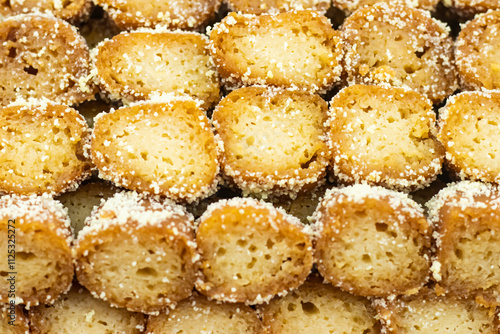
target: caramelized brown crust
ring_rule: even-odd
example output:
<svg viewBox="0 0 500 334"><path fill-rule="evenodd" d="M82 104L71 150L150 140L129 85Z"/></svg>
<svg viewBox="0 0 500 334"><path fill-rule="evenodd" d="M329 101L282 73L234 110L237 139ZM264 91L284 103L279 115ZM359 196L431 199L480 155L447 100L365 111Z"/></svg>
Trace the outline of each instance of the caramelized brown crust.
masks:
<svg viewBox="0 0 500 334"><path fill-rule="evenodd" d="M356 10L366 6L370 6L374 4L379 2L383 2L394 5L399 5L409 7L422 9L431 11L435 10L439 0L333 0L333 5L343 11L348 15L352 14Z"/></svg>
<svg viewBox="0 0 500 334"><path fill-rule="evenodd" d="M411 191L426 187L440 174L444 157L444 149L437 139L436 117L430 101L419 93L403 88L368 85L354 85L345 88L334 97L331 103L329 122L329 136L332 147L332 161L334 175L342 184L367 183L404 191Z"/></svg>
<svg viewBox="0 0 500 334"><path fill-rule="evenodd" d="M0 273L3 278L0 285L0 302L9 303L10 284L7 280L13 270L17 271L15 282L15 294L16 302L30 306L35 306L41 303L53 303L61 294L69 290L73 277L73 266L70 246L72 241L72 236L67 215L60 203L48 197L33 196L13 196L8 195L0 197L0 243L3 250L15 250L15 260L14 269L11 268L12 263L8 263L7 255L0 260ZM7 232L15 226L15 248L13 242L12 232Z"/></svg>
<svg viewBox="0 0 500 334"><path fill-rule="evenodd" d="M438 193L428 204L429 214L435 225L436 253L432 268L434 279L437 283L436 290L439 294L450 293L459 298L464 297L475 298L476 302L488 307L500 306L500 272L497 255L500 250L500 192L497 187L477 182L464 181L450 185Z"/></svg>
<svg viewBox="0 0 500 334"><path fill-rule="evenodd" d="M467 90L496 89L500 89L500 61L498 58L500 51L500 11L494 11L481 15L470 21L462 28L456 42L456 49L455 54L457 67L462 88Z"/></svg>
<svg viewBox="0 0 500 334"><path fill-rule="evenodd" d="M226 0L230 9L236 12L239 12L247 14L275 14L281 12L286 12L296 10L314 10L323 13L325 13L331 5L330 1L324 0Z"/></svg>
<svg viewBox="0 0 500 334"><path fill-rule="evenodd" d="M103 301L92 297L90 293L79 285L75 285L68 293L63 295L52 305L41 305L30 309L30 324L31 334L44 334L55 333L60 334L81 333L104 334L112 333L129 334L142 334L145 327L146 321L146 316L139 313L133 313L123 309L112 308L109 304Z"/></svg>
<svg viewBox="0 0 500 334"><path fill-rule="evenodd" d="M463 180L467 179L487 182L500 183L500 148L498 144L500 140L499 126L500 122L500 92L490 91L492 92L463 92L448 99L446 106L440 110L438 124L439 128L438 137L446 151L446 163L453 176Z"/></svg>
<svg viewBox="0 0 500 334"><path fill-rule="evenodd" d="M193 296L184 300L176 305L175 309L164 312L157 316L150 316L148 320L147 330L146 334L183 333L197 334L199 333L222 334L262 334L262 324L255 310L243 304L235 303L221 303L214 301L209 301L203 296L196 294Z"/></svg>
<svg viewBox="0 0 500 334"><path fill-rule="evenodd" d="M369 300L365 298L352 295L328 284L324 284L319 278L309 278L302 286L283 297L273 299L268 305L264 305L260 310L262 316L266 334L290 334L294 333L309 334L347 333L380 334L379 324L375 317L376 313Z"/></svg>
<svg viewBox="0 0 500 334"><path fill-rule="evenodd" d="M97 80L100 87L112 100L120 100L133 101L146 99L154 93L171 93L182 96L188 96L203 101L203 107L207 109L219 100L219 83L217 74L212 60L208 53L208 39L199 33L159 31L150 32L142 32L122 33L100 44L97 49L95 65L97 72Z"/></svg>
<svg viewBox="0 0 500 334"><path fill-rule="evenodd" d="M20 14L33 13L44 13L53 15L58 18L65 20L73 24L77 24L87 20L90 14L92 7L92 1L88 0L67 0L63 1L59 0L21 0L23 1L0 0L0 16L6 17Z"/></svg>
<svg viewBox="0 0 500 334"><path fill-rule="evenodd" d="M210 35L210 50L220 74L224 84L230 88L262 84L281 87L293 87L312 92L325 91L333 86L339 80L342 69L340 63L343 54L340 33L334 30L326 17L314 11L293 11L272 15L248 15L229 13L220 23L215 26Z"/></svg>
<svg viewBox="0 0 500 334"><path fill-rule="evenodd" d="M0 312L0 333L5 334L30 334L29 321L28 317L25 314L22 306L18 305L12 305L7 304L2 306Z"/></svg>
<svg viewBox="0 0 500 334"><path fill-rule="evenodd" d="M76 28L61 20L51 17L39 15L19 15L0 21L0 81L2 93L0 97L0 105L6 105L19 98L46 98L57 103L72 105L93 98L95 91L87 83L90 72L89 63L89 50L84 40L78 33Z"/></svg>
<svg viewBox="0 0 500 334"><path fill-rule="evenodd" d="M449 35L449 28L440 22L432 18L428 12L413 8L383 3L378 3L372 6L359 9L345 20L341 29L345 43L346 54L344 62L348 85L358 83L373 84L388 83L394 86L411 88L425 95L435 103L441 102L458 87L453 52L453 43Z"/></svg>
<svg viewBox="0 0 500 334"><path fill-rule="evenodd" d="M76 260L76 274L79 282L84 286L96 297L109 302L113 307L126 307L129 311L154 314L191 295L198 267L197 263L198 257L194 240L193 219L183 208L168 201L159 201L130 191L116 194L100 206L92 215L79 235L74 250L74 256Z"/></svg>
<svg viewBox="0 0 500 334"><path fill-rule="evenodd" d="M209 206L206 212L201 216L196 235L198 247L201 256L202 276L196 283L197 290L213 299L229 302L243 302L247 304L262 304L276 295L281 295L301 285L308 275L312 266L312 245L310 236L306 233L303 225L295 218L269 204L251 199L234 198L229 200L222 200Z"/></svg>
<svg viewBox="0 0 500 334"><path fill-rule="evenodd" d="M328 128L324 124L327 118L328 104L318 95L302 92L271 89L260 87L245 87L232 92L218 104L212 116L215 129L222 141L224 148L221 159L221 165L224 175L245 192L261 196L284 194L293 196L302 191L313 188L324 179L329 159L329 152L325 137Z"/></svg>
<svg viewBox="0 0 500 334"><path fill-rule="evenodd" d="M70 190L74 190L85 179L91 175L91 166L88 154L90 139L90 132L82 116L75 110L65 106L47 103L28 105L20 105L0 108L0 170L0 192L23 194L40 194L45 193L58 194Z"/></svg>
<svg viewBox="0 0 500 334"><path fill-rule="evenodd" d="M384 296L415 293L427 282L430 264L431 227L425 217L422 209L404 194L377 187L362 185L329 190L315 213L317 236L315 243L315 257L319 272L327 281L353 294L367 296Z"/></svg>
<svg viewBox="0 0 500 334"><path fill-rule="evenodd" d="M499 330L497 318L493 313L477 304L471 299L448 296L437 296L434 290L423 288L419 294L411 296L403 296L390 300L379 300L375 302L377 308L377 312L383 326L382 333L390 334L447 333L455 333L466 334L470 333L481 334L497 334Z"/></svg>
<svg viewBox="0 0 500 334"><path fill-rule="evenodd" d="M186 30L200 29L213 18L220 5L221 0L196 0L198 1L186 0L152 1L130 0L126 1L116 0L96 0L95 2L106 10L117 26L124 30L133 30L142 27L148 27L153 28L157 26L164 26L170 29L188 29Z"/></svg>
<svg viewBox="0 0 500 334"><path fill-rule="evenodd" d="M92 160L99 170L100 177L131 190L166 196L176 201L190 203L210 195L216 190L219 168L217 143L206 115L192 99L175 99L155 102L149 101L118 109L106 114L100 114L95 121L91 147Z"/></svg>

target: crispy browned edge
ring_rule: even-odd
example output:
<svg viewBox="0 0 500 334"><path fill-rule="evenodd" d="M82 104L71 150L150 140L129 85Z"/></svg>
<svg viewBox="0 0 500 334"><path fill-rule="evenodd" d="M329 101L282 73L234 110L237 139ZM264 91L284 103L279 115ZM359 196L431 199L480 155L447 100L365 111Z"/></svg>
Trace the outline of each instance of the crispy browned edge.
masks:
<svg viewBox="0 0 500 334"><path fill-rule="evenodd" d="M171 301L170 305L166 303L155 305L142 304L140 300L127 302L122 302L115 300L110 295L108 301L112 306L119 307L124 307L133 312L152 313L158 312L188 297L192 294L194 283L198 275L198 262L192 262L196 257L196 250L189 243L195 243L194 231L187 231L184 227L185 224L184 217L177 216L171 218L160 226L143 225L138 229L138 222L130 219L127 223L122 225L114 224L103 230L93 231L80 238L74 248L75 266L77 278L80 284L86 288L95 296L107 291L99 283L99 277L94 277L93 272L93 263L90 263L88 257L90 253L96 252L96 248L101 244L117 242L117 236L122 235L134 236L143 241L151 238L155 236L165 238L172 237L173 240L167 242L176 244L177 247L186 251L185 258L189 260L186 270L184 285L179 293L168 296ZM105 214L115 215L115 213L110 212ZM100 214L98 209L94 214ZM175 226L171 226L172 222Z"/></svg>
<svg viewBox="0 0 500 334"><path fill-rule="evenodd" d="M11 333L16 334L26 334L30 333L29 323L29 319L21 305L14 305L15 319L14 326L7 323L12 320L9 317L10 310L9 309L9 305L3 305L1 309L0 316L0 320L9 326L11 326ZM8 333L1 333L4 334L10 334Z"/></svg>
<svg viewBox="0 0 500 334"><path fill-rule="evenodd" d="M79 124L76 119L82 117L75 109L66 106L55 104L48 104L47 108L59 115L64 115L64 123L71 124L75 127L79 127L82 133L82 138L77 147L76 155L82 158L80 166L71 173L63 175L53 186L51 192L57 195L61 194L79 184L92 175L92 165L90 160L84 155L85 147L90 141L91 134L88 126ZM10 194L43 194L49 190L45 187L38 186L34 187L25 187L23 184L18 186L5 184L5 180L0 180L0 193L3 192ZM23 110L26 118L31 119L31 116L41 107L35 107L27 109L21 106L9 106L7 107L0 107L0 116L10 113L18 113ZM68 117L74 116L73 121ZM69 110L71 115L65 112Z"/></svg>
<svg viewBox="0 0 500 334"><path fill-rule="evenodd" d="M248 183L257 185L268 182L273 184L271 191L278 192L283 191L286 193L306 193L316 188L323 180L326 175L326 169L330 159L330 151L326 142L322 151L321 149L316 156L319 166L314 170L310 171L309 167L300 169L299 174L295 174L291 170L288 176L277 176L270 171L265 177L256 176L252 173L247 173L246 169L235 169L237 176L233 175L229 175L225 170L229 167L233 167L229 164L225 150L221 155L221 167L225 180L235 186L241 183ZM226 116L232 117L238 110L222 112L219 110L229 109L233 108L232 96L242 96L250 101L255 97L260 98L260 96L268 91L265 87L244 87L233 91L220 101L213 113L212 119L218 123L214 129L224 143L227 137L222 128L225 123ZM277 92L276 96L271 99L277 99L291 97L299 98L303 100L316 102L320 105L326 122L328 111L328 103L318 95L305 92L283 90ZM279 181L301 178L306 180L312 176L318 179L313 182L308 182L296 189L300 182L295 182L293 188L280 185ZM327 134L328 130L324 125L324 134ZM323 171L317 173L322 167ZM237 177L237 182L233 179ZM271 180L266 179L271 177Z"/></svg>
<svg viewBox="0 0 500 334"><path fill-rule="evenodd" d="M317 25L314 30L325 37L324 39L331 47L334 58L343 53L341 33L333 29L331 24L325 16L321 15L314 16L311 11L292 11L278 14L279 15L266 15L252 16L237 14L233 12L228 14L222 21L235 20L235 24L230 26L249 30L248 25L252 22L257 22L261 26L268 26L270 30L277 22L277 18L285 22L301 22L310 24L309 29L313 27L312 23ZM246 69L231 61L226 55L228 52L227 42L232 39L231 32L223 29L213 29L210 35L210 51L219 72L221 78L232 85L236 84L237 88L254 83L259 79L265 79L267 85L279 87L285 87L296 86L300 88L309 90L312 84L305 84L286 79L282 79L278 76L262 78L250 78L250 82L246 82L243 78ZM330 75L319 85L319 90L323 90L331 88L335 84L337 79L334 75ZM332 68L336 66L338 64L333 64Z"/></svg>
<svg viewBox="0 0 500 334"><path fill-rule="evenodd" d="M56 2L54 1L25 0L25 2L16 4L18 6L16 11L11 5L4 4L0 5L0 14L4 16L11 16L26 13L26 11L33 13L41 12L44 13L46 12L51 14L72 24L78 24L84 22L89 18L93 5L92 1L86 0L71 0L60 9L50 9L46 7L51 6L50 2ZM45 2L50 4L43 4Z"/></svg>
<svg viewBox="0 0 500 334"><path fill-rule="evenodd" d="M196 232L196 236L198 247L198 251L201 257L200 281L195 282L197 290L209 298L215 298L223 293L227 301L248 304L255 301L259 295L264 299L269 299L269 297L297 288L306 280L313 266L312 241L301 229L300 227L291 223L278 211L276 213L275 224L278 224L280 231L289 238L293 238L303 240L306 244L304 252L304 267L302 273L295 279L292 277L287 277L281 281L276 280L266 288L255 287L246 291L238 290L234 292L229 288L222 286L216 286L208 280L203 271L204 268L210 265L204 256L204 241L216 237L219 233L224 234L228 232L223 229L218 218L222 214L226 216L243 217L248 217L255 213L257 215L269 215L269 210L265 208L239 207L233 206L223 206L225 207L214 210L209 218L200 223Z"/></svg>
<svg viewBox="0 0 500 334"><path fill-rule="evenodd" d="M388 196L384 196L380 199L367 198L361 203L357 203L348 200L334 206L321 204L317 209L321 215L319 222L323 224L323 228L317 235L314 242L314 252L317 268L319 272L325 280L338 287L344 290L348 290L357 295L368 296L377 296L382 297L397 294L409 294L416 293L427 281L429 275L431 248L431 240L432 230L427 220L424 216L418 218L414 217L404 211L402 207L395 209L390 206ZM344 282L341 277L330 274L324 264L324 250L328 249L332 247L332 242L337 236L336 230L339 231L343 228L342 223L348 215L349 210L353 213L369 208L392 214L396 211L400 215L406 217L406 222L402 227L406 230L408 234L417 233L421 235L424 243L423 256L427 255L429 259L428 266L420 271L419 279L405 284L397 283L398 277L394 278L393 285L388 289L377 291L359 289L354 285Z"/></svg>

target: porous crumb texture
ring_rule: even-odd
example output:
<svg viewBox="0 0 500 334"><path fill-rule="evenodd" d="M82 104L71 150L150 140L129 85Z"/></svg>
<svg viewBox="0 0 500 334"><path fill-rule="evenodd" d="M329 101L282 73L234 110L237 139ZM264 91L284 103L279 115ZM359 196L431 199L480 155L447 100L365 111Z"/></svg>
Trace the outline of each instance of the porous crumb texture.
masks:
<svg viewBox="0 0 500 334"><path fill-rule="evenodd" d="M272 15L257 15L229 13L220 23L216 24L210 34L210 50L223 82L228 88L262 84L283 87L292 87L314 92L325 91L333 86L339 80L342 69L340 62L343 54L340 33L332 28L330 21L324 16L314 11L293 11Z"/></svg>
<svg viewBox="0 0 500 334"><path fill-rule="evenodd" d="M54 333L63 334L82 333L105 334L117 333L124 334L142 334L145 327L146 319L144 315L139 313L133 313L123 309L112 308L109 304L103 301L92 297L90 293L76 284L68 293L63 295L52 305L41 305L30 310L30 322L31 334L37 334Z"/></svg>
<svg viewBox="0 0 500 334"><path fill-rule="evenodd" d="M209 206L205 213L200 217L196 237L201 259L202 277L196 282L197 290L213 299L229 302L243 302L247 304L260 304L268 301L276 295L281 295L301 285L308 275L312 266L312 240L304 225L296 218L291 216L267 203L248 198L234 198L229 200L222 200Z"/></svg>
<svg viewBox="0 0 500 334"><path fill-rule="evenodd" d="M170 309L157 316L149 316L146 334L197 333L224 334L263 334L261 322L255 310L243 304L224 304L213 301L209 301L203 296L197 294L179 303L174 309Z"/></svg>
<svg viewBox="0 0 500 334"><path fill-rule="evenodd" d="M142 195L135 192L119 192L109 199L94 211L79 235L73 252L76 260L76 272L78 281L96 297L109 302L114 307L125 307L131 311L153 314L191 295L194 285L198 258L193 229L193 218L183 207L166 200L160 200Z"/></svg>
<svg viewBox="0 0 500 334"><path fill-rule="evenodd" d="M179 202L191 202L208 196L215 192L219 174L218 146L207 117L194 101L189 99L174 99L162 101L150 101L100 114L95 119L91 148L92 160L99 170L99 176L131 190L166 196Z"/></svg>
<svg viewBox="0 0 500 334"><path fill-rule="evenodd" d="M449 33L449 28L442 23L432 18L427 11L396 5L389 5L385 3L378 3L372 6L359 9L345 20L341 28L345 49L344 69L347 75L347 83L351 85L357 83L373 84L382 83L388 83L394 86L411 88L425 95L435 103L441 102L458 87L453 52L453 43Z"/></svg>
<svg viewBox="0 0 500 334"><path fill-rule="evenodd" d="M466 298L462 299L449 296L437 296L434 290L426 288L417 295L409 296L397 297L391 300L379 300L375 302L380 320L383 326L382 333L387 334L433 333L480 334L497 334L499 330L496 317L489 309L480 306L472 300Z"/></svg>
<svg viewBox="0 0 500 334"><path fill-rule="evenodd" d="M33 13L45 13L67 21L71 23L76 24L87 20L90 14L92 6L92 1L88 0L4 0L0 2L0 17L7 17L20 14Z"/></svg>
<svg viewBox="0 0 500 334"><path fill-rule="evenodd" d="M24 104L0 107L0 193L35 194L49 193L56 194L76 189L81 181L90 176L92 168L88 156L90 141L90 132L84 119L77 111L69 107L54 104L43 101L38 101L33 104Z"/></svg>
<svg viewBox="0 0 500 334"><path fill-rule="evenodd" d="M343 184L364 183L380 185L399 190L408 191L426 187L440 174L444 157L444 149L437 139L436 116L429 100L417 92L402 88L371 85L354 85L345 88L336 95L331 102L329 121L329 136L332 148L333 174Z"/></svg>
<svg viewBox="0 0 500 334"><path fill-rule="evenodd" d="M221 3L221 0L196 0L198 1L186 0L152 1L129 0L125 1L121 0L95 0L96 4L102 6L119 28L125 30L132 30L141 27L148 27L153 28L158 26L167 27L171 29L188 29L186 30L200 29L213 18Z"/></svg>
<svg viewBox="0 0 500 334"><path fill-rule="evenodd" d="M15 287L15 304L23 304L27 306L35 306L40 303L51 304L63 293L69 290L73 276L73 267L71 251L72 235L67 214L61 203L47 196L43 197L34 195L29 196L5 195L0 198L0 247L5 250L6 254L0 261L0 275L2 279L0 283L0 303L10 303L10 282L6 280L13 275L11 269L12 259L8 260L7 249L12 250L12 233L8 231L15 228L15 268L16 272Z"/></svg>
<svg viewBox="0 0 500 334"><path fill-rule="evenodd" d="M0 309L0 333L7 334L31 334L29 326L29 320L24 311L22 306L17 305L12 306L12 308L9 308L9 305L3 305Z"/></svg>
<svg viewBox="0 0 500 334"><path fill-rule="evenodd" d="M314 215L316 235L315 242L315 258L319 272L328 281L346 291L365 296L385 296L416 293L427 281L430 267L431 228L420 206L406 195L382 188L363 185L357 185L344 188L328 190Z"/></svg>
<svg viewBox="0 0 500 334"><path fill-rule="evenodd" d="M500 192L498 187L477 182L463 181L451 185L439 192L428 204L430 218L435 226L436 252L432 268L432 276L437 283L436 290L440 293L450 293L457 296L466 296L475 297L476 301L488 307L500 306L500 271L497 254L500 250Z"/></svg>
<svg viewBox="0 0 500 334"><path fill-rule="evenodd" d="M500 183L500 92L496 91L489 92L464 92L454 96L448 100L446 106L439 111L438 128L439 126L438 138L446 150L446 162L453 175L463 180L467 179L488 182Z"/></svg>
<svg viewBox="0 0 500 334"><path fill-rule="evenodd" d="M483 15L480 15L463 26L456 41L456 63L461 85L463 89L467 90L496 89L500 89L500 11L493 11Z"/></svg>
<svg viewBox="0 0 500 334"><path fill-rule="evenodd" d="M78 33L76 28L61 20L50 16L26 14L14 16L0 21L0 89L2 93L0 97L0 105L6 105L18 99L39 98L46 98L57 103L72 105L93 98L94 88L89 83L90 65L89 51L84 39Z"/></svg>
<svg viewBox="0 0 500 334"><path fill-rule="evenodd" d="M298 289L291 292L284 297L272 299L269 305L265 305L260 309L267 334L293 334L297 333L308 334L354 333L373 334L380 333L379 323L375 318L376 313L369 300L362 297L352 295L328 284L323 284L319 278L312 277Z"/></svg>
<svg viewBox="0 0 500 334"><path fill-rule="evenodd" d="M77 190L63 194L57 198L64 206L68 211L69 216L74 233L77 234L84 228L86 218L90 216L95 206L98 206L105 200L113 196L119 190L108 182L96 181L92 181L92 182L81 185Z"/></svg>
<svg viewBox="0 0 500 334"><path fill-rule="evenodd" d="M431 11L435 10L439 0L333 0L333 5L338 8L342 10L349 15L358 9L368 6L374 5L375 3L384 2L388 4L395 5L399 5L409 7L422 9Z"/></svg>
<svg viewBox="0 0 500 334"><path fill-rule="evenodd" d="M224 146L221 161L222 173L246 193L256 194L264 197L270 194L276 195L280 193L294 195L303 190L313 188L324 179L329 159L329 152L326 140L327 129L324 124L327 118L328 105L320 96L302 92L271 89L260 87L247 87L233 91L219 103L212 116L216 132L220 137Z"/></svg>
<svg viewBox="0 0 500 334"><path fill-rule="evenodd" d="M323 0L225 0L232 11L248 14L275 14L281 12L286 12L296 10L313 10L324 13L329 9L331 5L329 1Z"/></svg>
<svg viewBox="0 0 500 334"><path fill-rule="evenodd" d="M192 32L174 32L163 29L154 31L147 30L120 34L99 44L93 57L95 58L96 80L101 89L113 100L123 100L130 101L147 99L153 92L162 93L171 93L183 96L189 96L202 101L204 109L208 108L219 100L219 84L218 77L213 61L208 52L208 40L206 36Z"/></svg>

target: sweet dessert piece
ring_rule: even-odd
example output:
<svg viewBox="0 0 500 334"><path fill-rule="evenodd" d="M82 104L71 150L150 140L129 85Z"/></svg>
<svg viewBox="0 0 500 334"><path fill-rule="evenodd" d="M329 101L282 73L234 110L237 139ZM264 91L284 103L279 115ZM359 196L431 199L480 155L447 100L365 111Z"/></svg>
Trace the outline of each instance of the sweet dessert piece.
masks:
<svg viewBox="0 0 500 334"><path fill-rule="evenodd" d="M45 101L39 101L32 104L21 104L0 108L0 173L0 193L37 194L47 193L56 194L75 189L81 181L90 176L91 172L90 160L88 154L90 139L90 133L84 118L75 110L66 106L49 103Z"/></svg>
<svg viewBox="0 0 500 334"><path fill-rule="evenodd" d="M313 262L311 236L297 218L291 216L267 203L249 198L235 198L228 200L222 200L209 206L207 210L200 218L196 235L198 247L201 257L202 276L196 283L197 290L209 297L220 301L231 302L243 302L247 304L260 304L268 301L276 295L282 295L302 284L310 272Z"/></svg>
<svg viewBox="0 0 500 334"><path fill-rule="evenodd" d="M292 87L314 92L324 92L333 86L339 80L342 69L340 62L343 54L341 37L339 32L334 30L326 17L317 12L311 11L293 11L272 15L249 15L230 13L219 23L215 25L210 35L210 51L221 76L223 83L230 89L258 84L282 87Z"/></svg>
<svg viewBox="0 0 500 334"><path fill-rule="evenodd" d="M461 30L457 38L455 55L457 68L461 85L463 89L469 90L496 89L500 89L500 62L499 58L500 52L500 10L496 10L479 16L465 24ZM500 2L497 7L500 9Z"/></svg>
<svg viewBox="0 0 500 334"><path fill-rule="evenodd" d="M92 161L97 167L101 178L112 181L117 185L133 190L166 196L176 201L189 203L208 196L215 192L218 179L217 177L219 170L217 144L208 119L204 113L192 99L173 99L143 102L98 115L95 119L91 148Z"/></svg>
<svg viewBox="0 0 500 334"><path fill-rule="evenodd" d="M51 198L33 195L29 196L5 195L0 198L0 243L1 249L5 250L5 256L0 258L0 302L8 303L13 300L18 304L24 304L28 307L35 306L40 303L51 304L63 293L69 290L73 277L73 267L71 251L72 234L67 213L59 202Z"/></svg>
<svg viewBox="0 0 500 334"><path fill-rule="evenodd" d="M500 92L463 92L448 99L446 106L440 109L438 124L439 129L438 136L446 151L446 163L453 175L463 180L468 179L489 182L500 183L500 148L498 144L500 140Z"/></svg>
<svg viewBox="0 0 500 334"><path fill-rule="evenodd" d="M262 334L262 324L255 310L243 304L221 303L214 301L209 301L201 295L195 294L195 295L178 303L174 309L170 309L157 316L150 316L148 322L146 334L162 334L179 333L202 334L206 333L215 334Z"/></svg>
<svg viewBox="0 0 500 334"><path fill-rule="evenodd" d="M409 7L422 9L431 11L435 10L439 0L333 0L333 5L341 10L348 15L352 14L355 11L363 7L370 6L376 3L380 2L384 2L388 4L395 5L399 5Z"/></svg>
<svg viewBox="0 0 500 334"><path fill-rule="evenodd" d="M376 313L370 302L363 297L355 296L336 288L329 284L323 284L319 278L313 278L307 281L302 286L283 297L273 299L269 304L262 307L263 322L268 334L290 334L294 333L311 334L350 333L379 334L380 330L378 322L375 318Z"/></svg>
<svg viewBox="0 0 500 334"><path fill-rule="evenodd" d="M425 95L436 104L440 102L457 89L457 81L453 53L453 43L449 33L449 28L440 22L432 18L428 12L408 7L383 3L378 3L372 6L361 8L345 20L341 28L344 40L346 53L344 61L348 84L362 83L369 84L387 83L400 87L405 86L415 90Z"/></svg>
<svg viewBox="0 0 500 334"><path fill-rule="evenodd" d="M343 184L367 183L405 191L411 191L426 187L441 173L445 150L436 138L437 132L435 123L436 117L429 100L417 92L402 88L371 85L353 85L342 90L333 99L331 103L329 122L330 129L329 136L332 147L333 171L336 178Z"/></svg>
<svg viewBox="0 0 500 334"><path fill-rule="evenodd" d="M74 233L78 234L80 230L84 227L86 218L91 216L91 214L95 206L99 206L103 200L105 200L114 195L119 190L108 182L98 181L94 181L80 186L74 191L63 194L58 199L65 207L68 211L69 216Z"/></svg>
<svg viewBox="0 0 500 334"><path fill-rule="evenodd" d="M132 0L125 1L119 0L95 0L96 4L102 6L120 29L125 30L131 30L143 27L148 27L153 28L159 26L163 26L172 29L188 29L186 30L200 29L210 21L214 16L220 5L221 0L177 0L173 1L165 0L150 1Z"/></svg>
<svg viewBox="0 0 500 334"><path fill-rule="evenodd" d="M472 297L479 303L488 307L500 306L500 269L498 265L498 252L500 252L500 190L495 186L477 182L464 181L450 185L441 191L427 204L430 218L434 224L436 230L433 235L436 239L436 252L432 267L433 278L437 282L436 290L439 294L450 293L459 297L467 296Z"/></svg>
<svg viewBox="0 0 500 334"><path fill-rule="evenodd" d="M164 30L156 31L141 31L129 33L123 33L103 42L97 47L95 56L96 78L99 87L113 100L120 100L131 101L148 99L154 93L171 93L176 95L187 96L200 100L204 108L208 108L219 100L219 86L218 77L213 61L208 53L208 39L203 35L197 33L175 32Z"/></svg>
<svg viewBox="0 0 500 334"><path fill-rule="evenodd" d="M464 298L458 298L450 296L437 296L434 290L425 288L418 295L397 297L392 300L377 300L375 303L383 328L381 333L394 334L427 333L486 334L497 334L499 329L494 314L487 309L480 306L470 299Z"/></svg>
<svg viewBox="0 0 500 334"><path fill-rule="evenodd" d="M90 72L90 61L88 48L84 40L73 26L62 20L47 16L37 15L19 15L0 21L0 76L0 105L6 105L18 99L39 98L46 98L57 103L72 105L94 98L94 88L87 83Z"/></svg>
<svg viewBox="0 0 500 334"><path fill-rule="evenodd" d="M446 9L456 15L461 19L473 19L475 15L479 13L483 13L487 12L491 10L500 10L500 3L496 0L443 0L442 2Z"/></svg>
<svg viewBox="0 0 500 334"><path fill-rule="evenodd" d="M105 334L113 333L132 334L138 334L143 333L146 320L143 314L130 312L124 309L113 308L107 303L91 296L89 292L76 284L67 294L63 295L52 305L43 305L30 309L31 334L49 334L54 333L63 334L82 333Z"/></svg>
<svg viewBox="0 0 500 334"><path fill-rule="evenodd" d="M5 334L30 334L29 322L21 306L17 305L12 306L10 304L6 305L3 305L0 310L0 333Z"/></svg>
<svg viewBox="0 0 500 334"><path fill-rule="evenodd" d="M247 14L275 14L281 12L287 12L295 10L314 10L323 13L325 13L332 4L326 0L226 0L229 8L236 12L241 12Z"/></svg>
<svg viewBox="0 0 500 334"><path fill-rule="evenodd" d="M105 112L109 112L113 105L102 100L98 99L99 100L87 101L75 107L75 108L85 119L89 127L92 128L94 124L94 118L100 113Z"/></svg>
<svg viewBox="0 0 500 334"><path fill-rule="evenodd" d="M92 1L88 0L67 0L63 1L59 0L24 0L20 1L2 0L0 3L0 17L7 17L20 14L35 13L43 13L54 16L69 22L75 24L85 21L89 17L92 7Z"/></svg>
<svg viewBox="0 0 500 334"><path fill-rule="evenodd" d="M93 212L91 217L86 221L86 225L79 234L74 250L74 256L76 260L76 272L78 281L90 291L94 296L109 302L113 307L125 307L131 311L156 314L161 310L191 295L197 270L197 255L193 229L193 217L182 207L167 200L163 201L141 195L135 192L119 192L109 199Z"/></svg>
<svg viewBox="0 0 500 334"><path fill-rule="evenodd" d="M355 185L343 188L329 190L314 214L316 232L315 255L318 270L325 280L353 294L367 296L385 296L416 293L427 281L430 267L431 227L426 219L422 208L405 194L378 187L363 185Z"/></svg>
<svg viewBox="0 0 500 334"><path fill-rule="evenodd" d="M224 174L230 181L243 190L244 194L253 194L263 197L273 194L295 195L301 191L313 188L324 179L329 159L329 152L325 137L328 128L324 125L327 118L328 104L318 95L303 92L272 89L261 87L245 87L232 92L218 104L212 116L215 129L224 144L221 160L221 168Z"/></svg>

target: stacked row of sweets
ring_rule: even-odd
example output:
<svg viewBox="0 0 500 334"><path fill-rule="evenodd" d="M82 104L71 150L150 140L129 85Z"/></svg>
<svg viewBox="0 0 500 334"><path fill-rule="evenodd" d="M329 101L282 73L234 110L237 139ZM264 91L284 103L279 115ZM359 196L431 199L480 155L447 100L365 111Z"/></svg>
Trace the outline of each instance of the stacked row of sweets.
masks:
<svg viewBox="0 0 500 334"><path fill-rule="evenodd" d="M333 1L347 16L337 31L326 16L334 18L328 1L286 1L227 0L228 9L243 13L224 13L218 1L170 1L162 3L98 0L96 9L87 1L26 1L0 4L0 89L0 243L6 254L0 259L0 302L4 303L0 333L307 333L499 333L500 263L495 255L500 249L500 112L499 6L495 1L445 0L443 9L434 1ZM430 15L436 8L464 23L454 40L447 26ZM14 262L7 256L12 249L16 254Z"/></svg>

